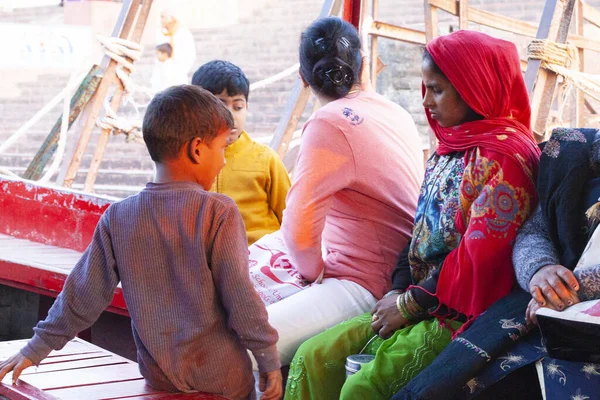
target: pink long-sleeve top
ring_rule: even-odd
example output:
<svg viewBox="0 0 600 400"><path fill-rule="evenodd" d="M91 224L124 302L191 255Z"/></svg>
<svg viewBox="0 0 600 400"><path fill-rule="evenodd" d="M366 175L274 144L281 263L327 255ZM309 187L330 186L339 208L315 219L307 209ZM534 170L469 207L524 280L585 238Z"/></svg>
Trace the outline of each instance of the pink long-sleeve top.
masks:
<svg viewBox="0 0 600 400"><path fill-rule="evenodd" d="M373 91L364 91L354 95L330 102L315 113L304 126L295 179L287 197L281 230L286 244L299 272L310 281L316 280L324 269L324 277L354 281L368 290L377 298L381 298L391 285L390 276L400 253L410 239L417 202L424 171L420 140L413 119L404 109ZM323 257L321 242L328 251Z"/></svg>

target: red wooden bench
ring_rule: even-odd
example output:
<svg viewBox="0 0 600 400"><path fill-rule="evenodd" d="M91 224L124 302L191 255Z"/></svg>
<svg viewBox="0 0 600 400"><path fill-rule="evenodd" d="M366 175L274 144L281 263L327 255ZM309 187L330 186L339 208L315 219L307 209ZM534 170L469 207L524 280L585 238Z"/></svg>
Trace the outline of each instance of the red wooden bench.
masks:
<svg viewBox="0 0 600 400"><path fill-rule="evenodd" d="M0 176L0 284L56 298L62 289L66 278L83 252L90 242L99 218L114 199L109 197L95 196L64 189L59 189L36 185ZM117 288L112 302L107 311L122 315L129 316L121 289Z"/></svg>
<svg viewBox="0 0 600 400"><path fill-rule="evenodd" d="M62 350L53 352L38 366L24 370L16 385L11 384L12 377L9 373L0 384L0 398L4 396L11 400L72 400L127 399L170 400L174 399L191 400L221 400L223 397L201 393L193 393L189 394L160 392L147 385L140 374L136 363L77 338L67 344ZM0 361L8 358L24 346L27 340L0 342Z"/></svg>

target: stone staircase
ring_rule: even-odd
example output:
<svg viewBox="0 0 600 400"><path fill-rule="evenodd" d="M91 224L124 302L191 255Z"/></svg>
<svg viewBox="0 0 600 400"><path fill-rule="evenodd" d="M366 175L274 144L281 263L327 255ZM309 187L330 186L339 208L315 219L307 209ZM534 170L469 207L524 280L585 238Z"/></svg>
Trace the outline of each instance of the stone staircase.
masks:
<svg viewBox="0 0 600 400"><path fill-rule="evenodd" d="M267 78L297 63L297 49L301 31L319 14L323 0L298 0L282 2L270 0L264 8L243 19L234 27L192 30L197 44L197 57L194 69L211 59L225 59L240 66L252 82ZM96 192L122 197L137 192L152 176L152 163L144 147L138 144L125 144L122 137L113 137L108 145L95 188ZM0 142L7 138L57 94L67 83L69 75L63 71L53 71L53 74L39 74L36 78L17 84L18 93L0 92ZM255 137L264 137L272 134L277 124L297 75L294 73L280 81L251 93L247 130ZM22 174L45 138L61 112L60 104L31 129L20 143L15 144L4 154L0 154L0 167L6 167L18 174ZM62 17L62 9L58 7L41 7L36 9L19 9L10 14L0 14L0 22L41 23L47 18L55 22ZM150 80L155 53L152 46L147 46L141 59L136 65L136 70L132 76L135 82L141 85ZM95 131L73 187L81 188L92 156L98 133ZM130 106L123 106L120 112L138 119L143 118ZM70 133L76 135L83 125L83 121L77 121ZM146 103L149 99L135 96L139 103ZM307 118L312 105L308 106L303 121Z"/></svg>
<svg viewBox="0 0 600 400"><path fill-rule="evenodd" d="M241 66L252 83L267 78L295 64L298 58L298 45L301 31L319 14L323 0L268 0L264 7L245 17L237 25L221 28L192 30L197 46L197 57L194 69L211 59L224 59ZM64 87L69 77L65 70L53 71L3 71L4 80L0 84L0 142L5 140ZM420 64L421 50L415 46L380 38L379 43L380 56L387 66L378 79L378 91L404 107L412 114L423 136L425 147L428 129L423 112L420 97ZM123 197L137 192L152 176L152 164L144 147L137 144L125 144L123 137L113 137L108 146L97 181L96 192ZM277 82L250 93L247 129L254 138L264 138L272 134L279 120L297 75L295 73ZM6 167L19 174L23 172L60 114L62 106L58 106L33 127L21 142L11 147L6 154L0 154L0 167ZM423 30L423 0L381 0L379 14L382 21ZM543 10L544 0L470 0L472 6L537 23ZM10 13L0 13L0 23L15 22L41 25L62 23L62 7L40 7L33 9L20 9ZM148 45L132 76L135 82L142 85L150 80L154 55L153 47ZM74 187L81 188L97 139L94 135L89 145ZM446 33L451 25L457 27L456 18L440 12L439 23L441 33ZM141 119L132 106L124 106L120 113ZM70 133L76 136L84 123L77 121ZM300 123L308 117L313 104L309 104ZM588 0L589 4L600 8L600 0ZM493 32L513 40L522 40L500 32ZM147 99L135 97L139 103L147 103ZM586 60L586 67L595 65ZM482 29L474 24L472 29Z"/></svg>

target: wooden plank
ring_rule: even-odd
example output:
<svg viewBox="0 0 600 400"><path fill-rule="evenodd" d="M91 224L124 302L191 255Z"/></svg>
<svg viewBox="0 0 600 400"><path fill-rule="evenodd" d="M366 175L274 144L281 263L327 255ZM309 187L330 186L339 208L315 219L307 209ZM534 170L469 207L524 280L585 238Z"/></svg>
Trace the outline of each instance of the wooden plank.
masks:
<svg viewBox="0 0 600 400"><path fill-rule="evenodd" d="M22 376L31 375L41 373L76 370L101 366L110 366L115 365L128 364L128 360L121 357L112 355L94 358L88 358L80 360L57 363L53 363L42 365L36 368L31 368L24 371Z"/></svg>
<svg viewBox="0 0 600 400"><path fill-rule="evenodd" d="M542 68L540 60L529 60L527 70L525 74L525 80L530 96L532 111L532 128L537 140L542 141L545 137L545 131L556 88L557 74ZM560 43L565 43L568 35L568 31L576 0L567 0L563 1L555 0L547 0L546 2L537 36L538 39L548 39Z"/></svg>
<svg viewBox="0 0 600 400"><path fill-rule="evenodd" d="M537 26L534 24L516 19L496 14L473 7L469 7L468 12L469 21L479 24L497 29L535 38L537 31ZM430 5L436 7L449 13L458 16L460 9L455 1L447 0L429 0Z"/></svg>
<svg viewBox="0 0 600 400"><path fill-rule="evenodd" d="M101 399L99 398L108 399L125 398L133 396L146 395L160 393L159 391L146 384L144 379L129 380L131 381L80 386L71 388L49 390L46 392L63 400L79 400L84 399L88 400Z"/></svg>
<svg viewBox="0 0 600 400"><path fill-rule="evenodd" d="M458 11L459 25L459 29L463 30L468 29L469 15L469 7L468 0L458 0Z"/></svg>
<svg viewBox="0 0 600 400"><path fill-rule="evenodd" d="M11 400L60 400L56 398L56 397L22 381L19 381L17 385L12 385L11 383L7 382L5 378L0 385L0 396L5 396Z"/></svg>
<svg viewBox="0 0 600 400"><path fill-rule="evenodd" d="M92 192L94 184L96 180L106 147L108 143L112 131L109 127L108 129L102 129L85 181L83 190L87 192ZM137 17L133 33L129 39L133 42L138 43L140 42L153 2L152 0L145 0ZM120 107L124 93L124 89L119 79L117 83L117 87L112 97L110 107L116 113ZM122 68L124 72L129 75L131 71L126 68ZM133 61L131 58L125 57L129 62Z"/></svg>
<svg viewBox="0 0 600 400"><path fill-rule="evenodd" d="M147 385L144 379L139 379L122 382L106 383L100 384L79 386L70 388L54 389L47 390L46 392L62 400L74 400L87 399L91 400L100 399L108 399L125 398L129 396L134 396L146 394L159 393L159 391Z"/></svg>
<svg viewBox="0 0 600 400"><path fill-rule="evenodd" d="M116 61L110 59L105 69L104 75L98 87L92 103L90 104L88 118L80 134L79 140L68 169L63 184L66 187L71 187L76 175L84 155L97 119L102 107L103 101L107 94L110 87L118 81L115 71L118 65ZM139 7L139 0L124 0L119 19L112 34L119 31L118 37L126 39L129 35ZM107 63L107 56L105 56L102 65Z"/></svg>
<svg viewBox="0 0 600 400"><path fill-rule="evenodd" d="M50 353L48 357L41 362L40 365L69 360L75 355L82 357L96 357L99 355L113 355L108 351L103 349L93 344L78 338L75 338L70 341L60 350L55 350ZM20 340L16 340L0 342L0 358L7 358L11 356L27 344L30 339L24 339Z"/></svg>
<svg viewBox="0 0 600 400"><path fill-rule="evenodd" d="M529 37L537 37L538 26L531 23L513 18L500 15L472 7L469 7L469 21L492 28ZM598 52L600 52L600 41L595 39L587 38L580 34L568 34L569 43L577 47ZM425 0L430 7L436 7L454 15L458 15L459 9L454 1L448 0ZM593 10L600 17L600 13L588 5L584 10ZM588 11L584 11L586 20Z"/></svg>
<svg viewBox="0 0 600 400"><path fill-rule="evenodd" d="M50 357L46 358L40 362L40 365L54 364L75 361L90 359L111 357L111 353L105 350L99 350L97 351L92 351L80 353L64 355L57 355Z"/></svg>
<svg viewBox="0 0 600 400"><path fill-rule="evenodd" d="M430 6L433 6L449 13L453 15L458 15L458 5L456 0L427 0Z"/></svg>
<svg viewBox="0 0 600 400"><path fill-rule="evenodd" d="M137 365L133 364L119 364L117 365L101 366L76 370L72 370L67 374L60 371L49 372L29 375L24 376L20 379L42 390L47 390L72 387L76 386L93 385L105 383L118 382L139 379L141 378Z"/></svg>
<svg viewBox="0 0 600 400"><path fill-rule="evenodd" d="M401 27L379 21L374 21L369 34L410 43L421 45L426 45L426 36L425 32L403 27Z"/></svg>
<svg viewBox="0 0 600 400"><path fill-rule="evenodd" d="M600 28L600 11L599 11L595 8L589 5L585 2L581 0L582 14L585 20L586 20L592 24Z"/></svg>
<svg viewBox="0 0 600 400"><path fill-rule="evenodd" d="M158 394L153 394L140 396L130 397L123 398L123 400L226 400L222 397L217 395L202 393L162 393Z"/></svg>
<svg viewBox="0 0 600 400"><path fill-rule="evenodd" d="M600 41L585 37L581 35L571 34L568 37L569 43L576 47L597 52L600 52Z"/></svg>
<svg viewBox="0 0 600 400"><path fill-rule="evenodd" d="M424 0L425 28L426 42L430 41L439 35L438 18L438 8L430 4L430 0Z"/></svg>
<svg viewBox="0 0 600 400"><path fill-rule="evenodd" d="M28 340L24 339L25 340L17 340L4 342L0 342L0 361L6 360L17 352L23 347L25 346Z"/></svg>
<svg viewBox="0 0 600 400"><path fill-rule="evenodd" d="M174 399L199 400L225 400L220 396L203 393L166 393L150 387L140 375L137 364L83 340L76 338L66 344L62 351L53 351L37 368L33 367L25 370L15 386L11 385L12 374L7 375L0 385L0 396L6 396L12 400L68 400L133 399L169 400ZM26 344L28 340L17 340L8 342L0 342L0 355L7 354L12 355Z"/></svg>
<svg viewBox="0 0 600 400"><path fill-rule="evenodd" d="M283 113L275 130L269 146L276 151L282 159L286 153L290 142L299 120L305 107L310 93L310 89L304 86L301 78L297 78ZM337 15L341 6L341 0L325 0L322 8L319 17L325 17L331 15Z"/></svg>
<svg viewBox="0 0 600 400"><path fill-rule="evenodd" d="M24 173L23 178L31 180L38 180L41 176L44 169L52 157L58 147L62 121L62 113ZM71 99L68 125L69 129L90 100L93 95L96 91L101 79L101 68L95 64L90 70Z"/></svg>

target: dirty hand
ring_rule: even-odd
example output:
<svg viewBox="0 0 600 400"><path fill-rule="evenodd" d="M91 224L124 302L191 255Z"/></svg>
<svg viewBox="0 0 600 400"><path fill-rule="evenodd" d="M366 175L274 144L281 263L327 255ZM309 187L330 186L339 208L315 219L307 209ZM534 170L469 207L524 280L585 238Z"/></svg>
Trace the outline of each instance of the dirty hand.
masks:
<svg viewBox="0 0 600 400"><path fill-rule="evenodd" d="M548 307L560 311L580 301L576 292L579 290L579 284L572 271L560 265L548 265L543 267L534 274L529 284L530 293L535 300L542 307Z"/></svg>
<svg viewBox="0 0 600 400"><path fill-rule="evenodd" d="M33 362L24 356L19 352L8 359L0 363L0 381L3 380L7 373L13 371L12 381L14 385L21 374L23 370L33 365Z"/></svg>
<svg viewBox="0 0 600 400"><path fill-rule="evenodd" d="M260 399L263 400L274 400L281 399L283 393L282 379L282 375L280 369L268 372L261 372L260 375L259 388L263 393Z"/></svg>

